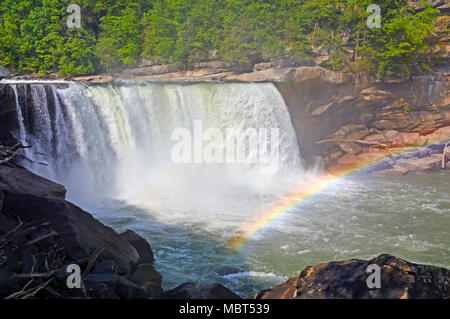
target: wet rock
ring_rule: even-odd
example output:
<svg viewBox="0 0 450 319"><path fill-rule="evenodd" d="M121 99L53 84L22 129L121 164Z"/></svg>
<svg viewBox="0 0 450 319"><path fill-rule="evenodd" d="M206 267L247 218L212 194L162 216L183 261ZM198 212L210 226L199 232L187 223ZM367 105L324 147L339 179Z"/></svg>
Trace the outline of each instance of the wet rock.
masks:
<svg viewBox="0 0 450 319"><path fill-rule="evenodd" d="M338 262L331 262L307 268L301 272L298 278L292 278L287 282L269 290L263 291L255 295L255 299L321 299L325 298L340 299L444 299L450 298L449 289L450 272L448 269L424 265L413 264L390 255L382 255L369 261L359 260L350 260ZM366 271L368 266L374 264L381 268L381 289L368 288L366 281L369 275Z"/></svg>
<svg viewBox="0 0 450 319"><path fill-rule="evenodd" d="M420 158L401 159L396 161L396 166L402 167L410 171L427 171L438 170L441 168L442 158L442 154L434 154L428 157Z"/></svg>
<svg viewBox="0 0 450 319"><path fill-rule="evenodd" d="M93 272L91 273L96 274L115 274L118 272L118 268L116 262L113 260L104 260L97 264Z"/></svg>
<svg viewBox="0 0 450 319"><path fill-rule="evenodd" d="M381 176L399 176L404 175L408 173L408 170L405 168L399 166L395 166L391 168L375 172L376 175Z"/></svg>
<svg viewBox="0 0 450 319"><path fill-rule="evenodd" d="M151 263L154 261L154 257L153 252L150 246L146 240L136 233L130 230L128 230L123 233L119 235L135 248L139 255L139 262L137 263Z"/></svg>
<svg viewBox="0 0 450 319"><path fill-rule="evenodd" d="M135 272L132 276L130 280L136 284L140 286L145 286L149 289L154 293L162 293L162 286L161 288L162 281L162 277L151 264L143 264L138 266Z"/></svg>
<svg viewBox="0 0 450 319"><path fill-rule="evenodd" d="M185 283L171 290L165 292L158 297L162 299L242 299L240 297L227 288L222 285L217 283L209 284L203 284L199 285L192 283Z"/></svg>
<svg viewBox="0 0 450 319"><path fill-rule="evenodd" d="M49 180L34 174L22 168L14 168L0 165L0 187L3 191L18 194L29 194L37 197L54 198L65 199L66 191L65 187Z"/></svg>
<svg viewBox="0 0 450 319"><path fill-rule="evenodd" d="M83 281L86 291L88 295L98 299L109 299L117 297L123 299L143 299L147 297L145 290L133 283L122 277L118 275L112 274L92 274L85 277Z"/></svg>

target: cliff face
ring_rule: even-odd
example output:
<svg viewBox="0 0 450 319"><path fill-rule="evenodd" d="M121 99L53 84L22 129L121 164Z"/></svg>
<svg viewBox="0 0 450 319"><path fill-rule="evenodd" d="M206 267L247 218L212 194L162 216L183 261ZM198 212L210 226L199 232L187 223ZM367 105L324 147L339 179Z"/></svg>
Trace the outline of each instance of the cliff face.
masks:
<svg viewBox="0 0 450 319"><path fill-rule="evenodd" d="M375 160L393 151L403 153L414 147L446 143L450 138L450 109L449 76L442 73L413 78L411 80L394 82L362 82L356 78L320 69L315 72L297 72L292 81L277 84L288 106L303 156L309 164L315 163L319 157L326 168L337 168L346 166L371 157Z"/></svg>
<svg viewBox="0 0 450 319"><path fill-rule="evenodd" d="M362 162L375 161L393 153L403 154L413 151L422 151L419 156L406 159L414 163L392 162L385 167L389 170L383 174L404 174L410 171L422 171L448 167L445 157L442 164L442 155L446 144L450 139L450 106L449 73L444 71L438 73L402 81L380 82L372 80L360 79L353 75L335 72L319 67L296 67L281 63L258 66L253 72L236 74L228 72L227 66L215 63L198 66L197 74L171 73L169 69L155 70L137 70L133 72L150 72L158 73L138 78L153 81L198 81L213 80L247 82L274 82L280 91L288 107L296 133L302 155L309 166L319 162L328 170L338 170ZM18 132L14 91L10 86L0 84L0 140L7 145L13 144L15 140L13 132ZM20 85L19 90L19 99L25 121L30 121L26 105L32 105L29 85ZM78 80L101 81L115 81L123 78L104 78L99 76L91 78L82 78Z"/></svg>

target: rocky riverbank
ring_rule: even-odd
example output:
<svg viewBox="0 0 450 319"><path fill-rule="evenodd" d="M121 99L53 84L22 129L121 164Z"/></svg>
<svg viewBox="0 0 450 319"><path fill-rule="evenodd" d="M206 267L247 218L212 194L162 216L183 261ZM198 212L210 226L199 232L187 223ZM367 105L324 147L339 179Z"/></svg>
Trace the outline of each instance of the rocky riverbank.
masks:
<svg viewBox="0 0 450 319"><path fill-rule="evenodd" d="M142 237L130 230L120 234L105 226L89 214L73 204L65 200L66 191L64 187L21 168L0 165L0 298L21 299L37 298L41 299L82 298L109 299L113 298L130 299L157 298L240 298L220 284L203 285L185 284L173 290L162 292L162 277L153 266L154 259L151 247ZM68 276L67 267L73 264L80 266L82 283L81 289L69 289L67 285Z"/></svg>

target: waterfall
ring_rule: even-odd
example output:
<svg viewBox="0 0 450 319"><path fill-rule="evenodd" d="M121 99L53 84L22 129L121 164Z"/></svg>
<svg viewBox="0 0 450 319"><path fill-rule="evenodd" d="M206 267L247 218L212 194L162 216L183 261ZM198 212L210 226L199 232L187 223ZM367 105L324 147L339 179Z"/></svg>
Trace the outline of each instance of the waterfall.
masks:
<svg viewBox="0 0 450 319"><path fill-rule="evenodd" d="M52 83L11 83L15 96L21 140L28 141L34 147L25 155L35 162L27 166L35 172L66 185L70 195L82 193L90 195L120 196L148 190L148 183L156 183L159 189L172 189L176 187L193 188L192 184L202 183L204 188L227 184L238 187L244 181L258 187L265 183L270 184L274 179L260 176L254 164L246 162L233 165L216 163L176 164L170 159L175 142L172 135L178 127L193 131L196 122L201 121L204 130L211 128L224 132L231 128L242 130L266 128L279 130L279 174L290 174L301 169L301 162L296 138L287 109L282 97L274 85L269 83L255 84L249 83L153 84L136 82L112 84L100 84L90 85L72 82ZM33 105L19 105L19 93L28 90ZM205 146L212 140L203 140Z"/></svg>

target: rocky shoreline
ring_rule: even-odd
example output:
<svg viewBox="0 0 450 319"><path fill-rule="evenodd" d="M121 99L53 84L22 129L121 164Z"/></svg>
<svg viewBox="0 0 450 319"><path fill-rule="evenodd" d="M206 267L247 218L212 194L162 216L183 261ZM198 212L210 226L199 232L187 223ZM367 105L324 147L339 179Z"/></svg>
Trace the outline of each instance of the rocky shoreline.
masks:
<svg viewBox="0 0 450 319"><path fill-rule="evenodd" d="M0 166L0 298L13 299L61 299L65 298L98 299L235 299L242 298L218 283L198 285L193 283L186 283L167 291L162 290L162 277L153 266L154 259L151 247L142 237L130 230L120 234L102 224L88 213L66 200L64 187L18 167ZM449 269L412 264L389 255L383 255L370 261L353 260L342 262L334 262L306 268L299 276L281 285L255 295L255 299L281 298L448 298ZM368 264L378 264L382 269L382 282L387 284L380 290L370 290L365 285L367 276L366 269ZM67 285L68 274L67 266L73 264L80 266L82 283L81 289L69 289Z"/></svg>
<svg viewBox="0 0 450 319"><path fill-rule="evenodd" d="M220 284L203 285L185 284L170 291L162 292L162 277L153 266L154 259L151 247L142 237L130 230L120 234L105 226L89 214L73 204L65 200L66 191L64 187L32 173L22 168L0 166L0 298L13 299L27 299L31 298L48 299L74 298L99 299L191 298L240 298ZM67 285L68 275L67 266L77 264L81 269L82 289L69 289Z"/></svg>

